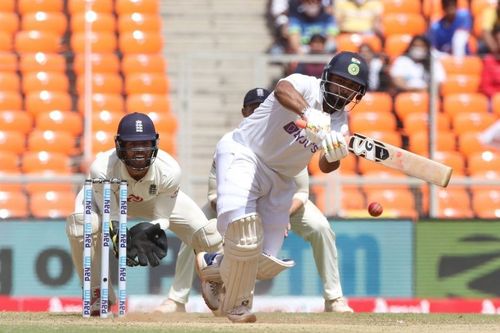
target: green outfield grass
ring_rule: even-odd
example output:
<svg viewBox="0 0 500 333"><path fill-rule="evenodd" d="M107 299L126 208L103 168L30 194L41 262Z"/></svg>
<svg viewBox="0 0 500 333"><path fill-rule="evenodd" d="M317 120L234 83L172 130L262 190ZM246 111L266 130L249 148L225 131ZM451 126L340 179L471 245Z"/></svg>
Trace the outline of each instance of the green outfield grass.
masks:
<svg viewBox="0 0 500 333"><path fill-rule="evenodd" d="M307 313L258 313L258 323L252 324L230 324L226 318L216 318L209 314L194 313L165 315L132 313L123 318L102 319L98 318L84 319L78 314L22 313L2 312L0 316L0 332L87 332L91 333L116 331L125 332L201 332L205 333L214 332L246 332L250 333L261 332L373 332L436 332L440 333L449 332L500 332L500 315L421 314L371 314L363 313L342 315L322 313L313 314Z"/></svg>

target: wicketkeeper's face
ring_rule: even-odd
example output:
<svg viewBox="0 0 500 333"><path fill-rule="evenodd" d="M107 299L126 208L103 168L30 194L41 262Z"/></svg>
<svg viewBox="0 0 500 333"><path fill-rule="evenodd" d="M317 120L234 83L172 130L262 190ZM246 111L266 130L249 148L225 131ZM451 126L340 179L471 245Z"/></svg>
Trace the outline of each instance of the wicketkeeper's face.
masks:
<svg viewBox="0 0 500 333"><path fill-rule="evenodd" d="M128 141L123 143L124 153L124 158L128 161L129 165L135 168L140 169L149 166L150 162L153 152L153 143L150 141Z"/></svg>

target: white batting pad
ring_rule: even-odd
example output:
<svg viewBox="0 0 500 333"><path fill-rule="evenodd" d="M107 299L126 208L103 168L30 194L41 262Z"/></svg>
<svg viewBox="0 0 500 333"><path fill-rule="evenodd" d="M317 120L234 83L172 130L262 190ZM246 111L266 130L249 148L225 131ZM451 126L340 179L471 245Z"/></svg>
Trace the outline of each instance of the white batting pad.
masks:
<svg viewBox="0 0 500 333"><path fill-rule="evenodd" d="M290 259L280 259L271 255L265 254L267 253L262 253L259 258L257 276L257 280L268 280L273 278L285 269L293 267L296 263Z"/></svg>
<svg viewBox="0 0 500 333"><path fill-rule="evenodd" d="M224 237L224 256L220 268L221 276L224 283L225 291L220 308L222 313L226 313L235 307L241 305L251 307L256 279L259 257L262 251L263 235L263 229L260 217L256 214L251 214L229 224Z"/></svg>

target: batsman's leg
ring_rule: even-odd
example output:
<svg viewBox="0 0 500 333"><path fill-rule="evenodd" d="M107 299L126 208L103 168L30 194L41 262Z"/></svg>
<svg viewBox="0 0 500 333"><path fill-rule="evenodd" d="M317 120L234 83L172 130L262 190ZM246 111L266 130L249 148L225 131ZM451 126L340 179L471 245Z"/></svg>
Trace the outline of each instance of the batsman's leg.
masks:
<svg viewBox="0 0 500 333"><path fill-rule="evenodd" d="M253 213L236 220L235 220L228 225L224 238L224 258L220 266L220 271L224 287L224 291L220 306L221 312L226 314L229 319L234 322L256 322L256 316L250 311L253 298L253 294L256 281L257 268L260 254L262 250L263 238L263 229L261 220L258 214Z"/></svg>

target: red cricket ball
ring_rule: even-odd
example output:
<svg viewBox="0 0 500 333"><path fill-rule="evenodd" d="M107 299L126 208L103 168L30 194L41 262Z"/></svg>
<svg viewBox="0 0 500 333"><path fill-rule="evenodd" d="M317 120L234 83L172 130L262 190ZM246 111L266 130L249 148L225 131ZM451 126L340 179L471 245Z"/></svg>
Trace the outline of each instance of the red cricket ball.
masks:
<svg viewBox="0 0 500 333"><path fill-rule="evenodd" d="M368 211L371 216L376 217L380 216L383 212L383 208L381 204L377 202L371 202L368 206Z"/></svg>

